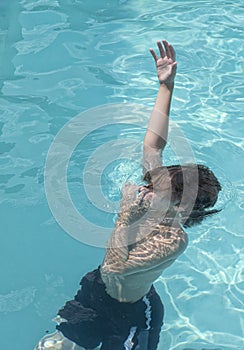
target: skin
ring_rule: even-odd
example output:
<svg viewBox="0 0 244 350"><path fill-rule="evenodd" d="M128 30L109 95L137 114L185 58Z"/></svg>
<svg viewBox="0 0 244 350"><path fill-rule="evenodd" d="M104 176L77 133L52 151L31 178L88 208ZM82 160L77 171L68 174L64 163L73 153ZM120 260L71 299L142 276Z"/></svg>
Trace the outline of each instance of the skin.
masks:
<svg viewBox="0 0 244 350"><path fill-rule="evenodd" d="M110 296L120 301L131 303L136 301L146 295L152 284L162 273L166 268L170 266L185 249L187 245L187 236L180 226L180 219L175 216L179 208L179 204L170 193L167 193L167 177L163 178L166 188L165 193L154 193L151 185L143 186L138 186L128 183L124 185L119 215L107 249L105 257L100 269L102 278L105 284L107 292ZM173 47L165 40L157 42L159 56L153 49L149 50L155 62L160 87L149 121L144 141L143 156L143 172L156 168L162 164L162 153L167 141L170 108L174 86L177 65L175 52ZM58 349L84 349L67 339L59 332L55 333L44 337L35 349L42 349L45 340L58 340ZM220 189L216 190L215 199ZM165 200L169 194L170 201ZM162 217L168 219L162 222Z"/></svg>
<svg viewBox="0 0 244 350"><path fill-rule="evenodd" d="M165 40L163 40L163 46L160 41L156 42L160 53L159 57L151 47L150 51L155 61L158 78L160 85L158 93L156 100L149 122L147 130L144 141L144 156L147 156L148 152L150 157L152 152L160 152L160 156L166 144L168 135L168 129L170 109L174 86L174 81L176 73L177 64L175 51L172 45Z"/></svg>
<svg viewBox="0 0 244 350"><path fill-rule="evenodd" d="M169 193L155 194L149 186L138 187L130 184L125 184L123 192L123 196L117 223L111 237L101 269L101 275L106 287L107 293L117 300L125 302L135 302L144 296L149 290L153 282L162 274L163 270L172 264L187 246L187 237L176 220L173 225L163 226L160 222L163 216L163 208L165 204L165 199ZM144 141L143 166L144 170L149 170L161 165L162 159L162 153L167 141L170 108L174 85L177 64L175 58L175 52L172 46L164 40L157 43L159 51L159 57L152 48L150 51L155 61L157 73L160 85L155 104L150 117ZM167 206L167 216L169 220L175 204L170 202Z"/></svg>

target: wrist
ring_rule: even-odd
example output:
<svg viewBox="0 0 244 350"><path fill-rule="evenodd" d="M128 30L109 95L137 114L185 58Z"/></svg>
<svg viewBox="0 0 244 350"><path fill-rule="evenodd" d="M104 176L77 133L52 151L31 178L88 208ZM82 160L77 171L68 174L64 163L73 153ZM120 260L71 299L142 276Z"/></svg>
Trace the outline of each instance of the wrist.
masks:
<svg viewBox="0 0 244 350"><path fill-rule="evenodd" d="M166 89L170 91L173 91L174 87L174 82L169 82L171 83L160 83L160 88Z"/></svg>

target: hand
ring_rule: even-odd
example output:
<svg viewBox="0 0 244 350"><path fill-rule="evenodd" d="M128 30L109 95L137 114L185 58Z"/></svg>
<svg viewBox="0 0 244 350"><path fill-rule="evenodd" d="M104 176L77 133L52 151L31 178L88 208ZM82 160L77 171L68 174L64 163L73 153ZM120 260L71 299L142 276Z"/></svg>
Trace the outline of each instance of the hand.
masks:
<svg viewBox="0 0 244 350"><path fill-rule="evenodd" d="M163 40L162 43L159 40L157 43L158 49L159 47L160 57L158 57L154 50L151 47L150 51L155 61L157 70L158 77L160 84L171 85L173 85L175 76L176 74L176 69L177 63L175 60L176 56L175 51L172 45L170 44L165 40ZM163 47L164 44L164 49Z"/></svg>

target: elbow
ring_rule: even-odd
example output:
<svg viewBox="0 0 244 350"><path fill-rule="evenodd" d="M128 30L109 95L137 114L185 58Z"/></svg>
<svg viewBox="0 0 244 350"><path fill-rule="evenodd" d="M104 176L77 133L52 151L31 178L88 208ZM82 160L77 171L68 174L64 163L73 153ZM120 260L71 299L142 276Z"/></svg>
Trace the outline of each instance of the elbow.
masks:
<svg viewBox="0 0 244 350"><path fill-rule="evenodd" d="M167 141L161 137L157 135L149 135L152 133L147 133L144 139L144 144L143 142L144 150L152 152L158 152L162 151L165 147L167 143Z"/></svg>

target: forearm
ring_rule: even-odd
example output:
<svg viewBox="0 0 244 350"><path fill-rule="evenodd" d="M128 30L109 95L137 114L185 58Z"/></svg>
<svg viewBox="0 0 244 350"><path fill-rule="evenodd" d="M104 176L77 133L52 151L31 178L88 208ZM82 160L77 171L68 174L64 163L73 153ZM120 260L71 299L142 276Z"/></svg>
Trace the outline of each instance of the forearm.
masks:
<svg viewBox="0 0 244 350"><path fill-rule="evenodd" d="M168 130L170 109L173 92L174 84L165 85L167 84L161 84L158 93L156 100L149 122L147 130L144 141L144 152L146 148L150 149L163 150L166 144L168 135Z"/></svg>
<svg viewBox="0 0 244 350"><path fill-rule="evenodd" d="M149 122L144 142L143 168L144 172L162 165L162 151L167 143L169 119L170 108L174 85L174 81L176 73L176 68L177 64L175 51L172 45L163 39L162 44L159 40L157 43L160 55L159 57L152 48L150 51L155 61L156 65L157 73L160 86L156 100Z"/></svg>

